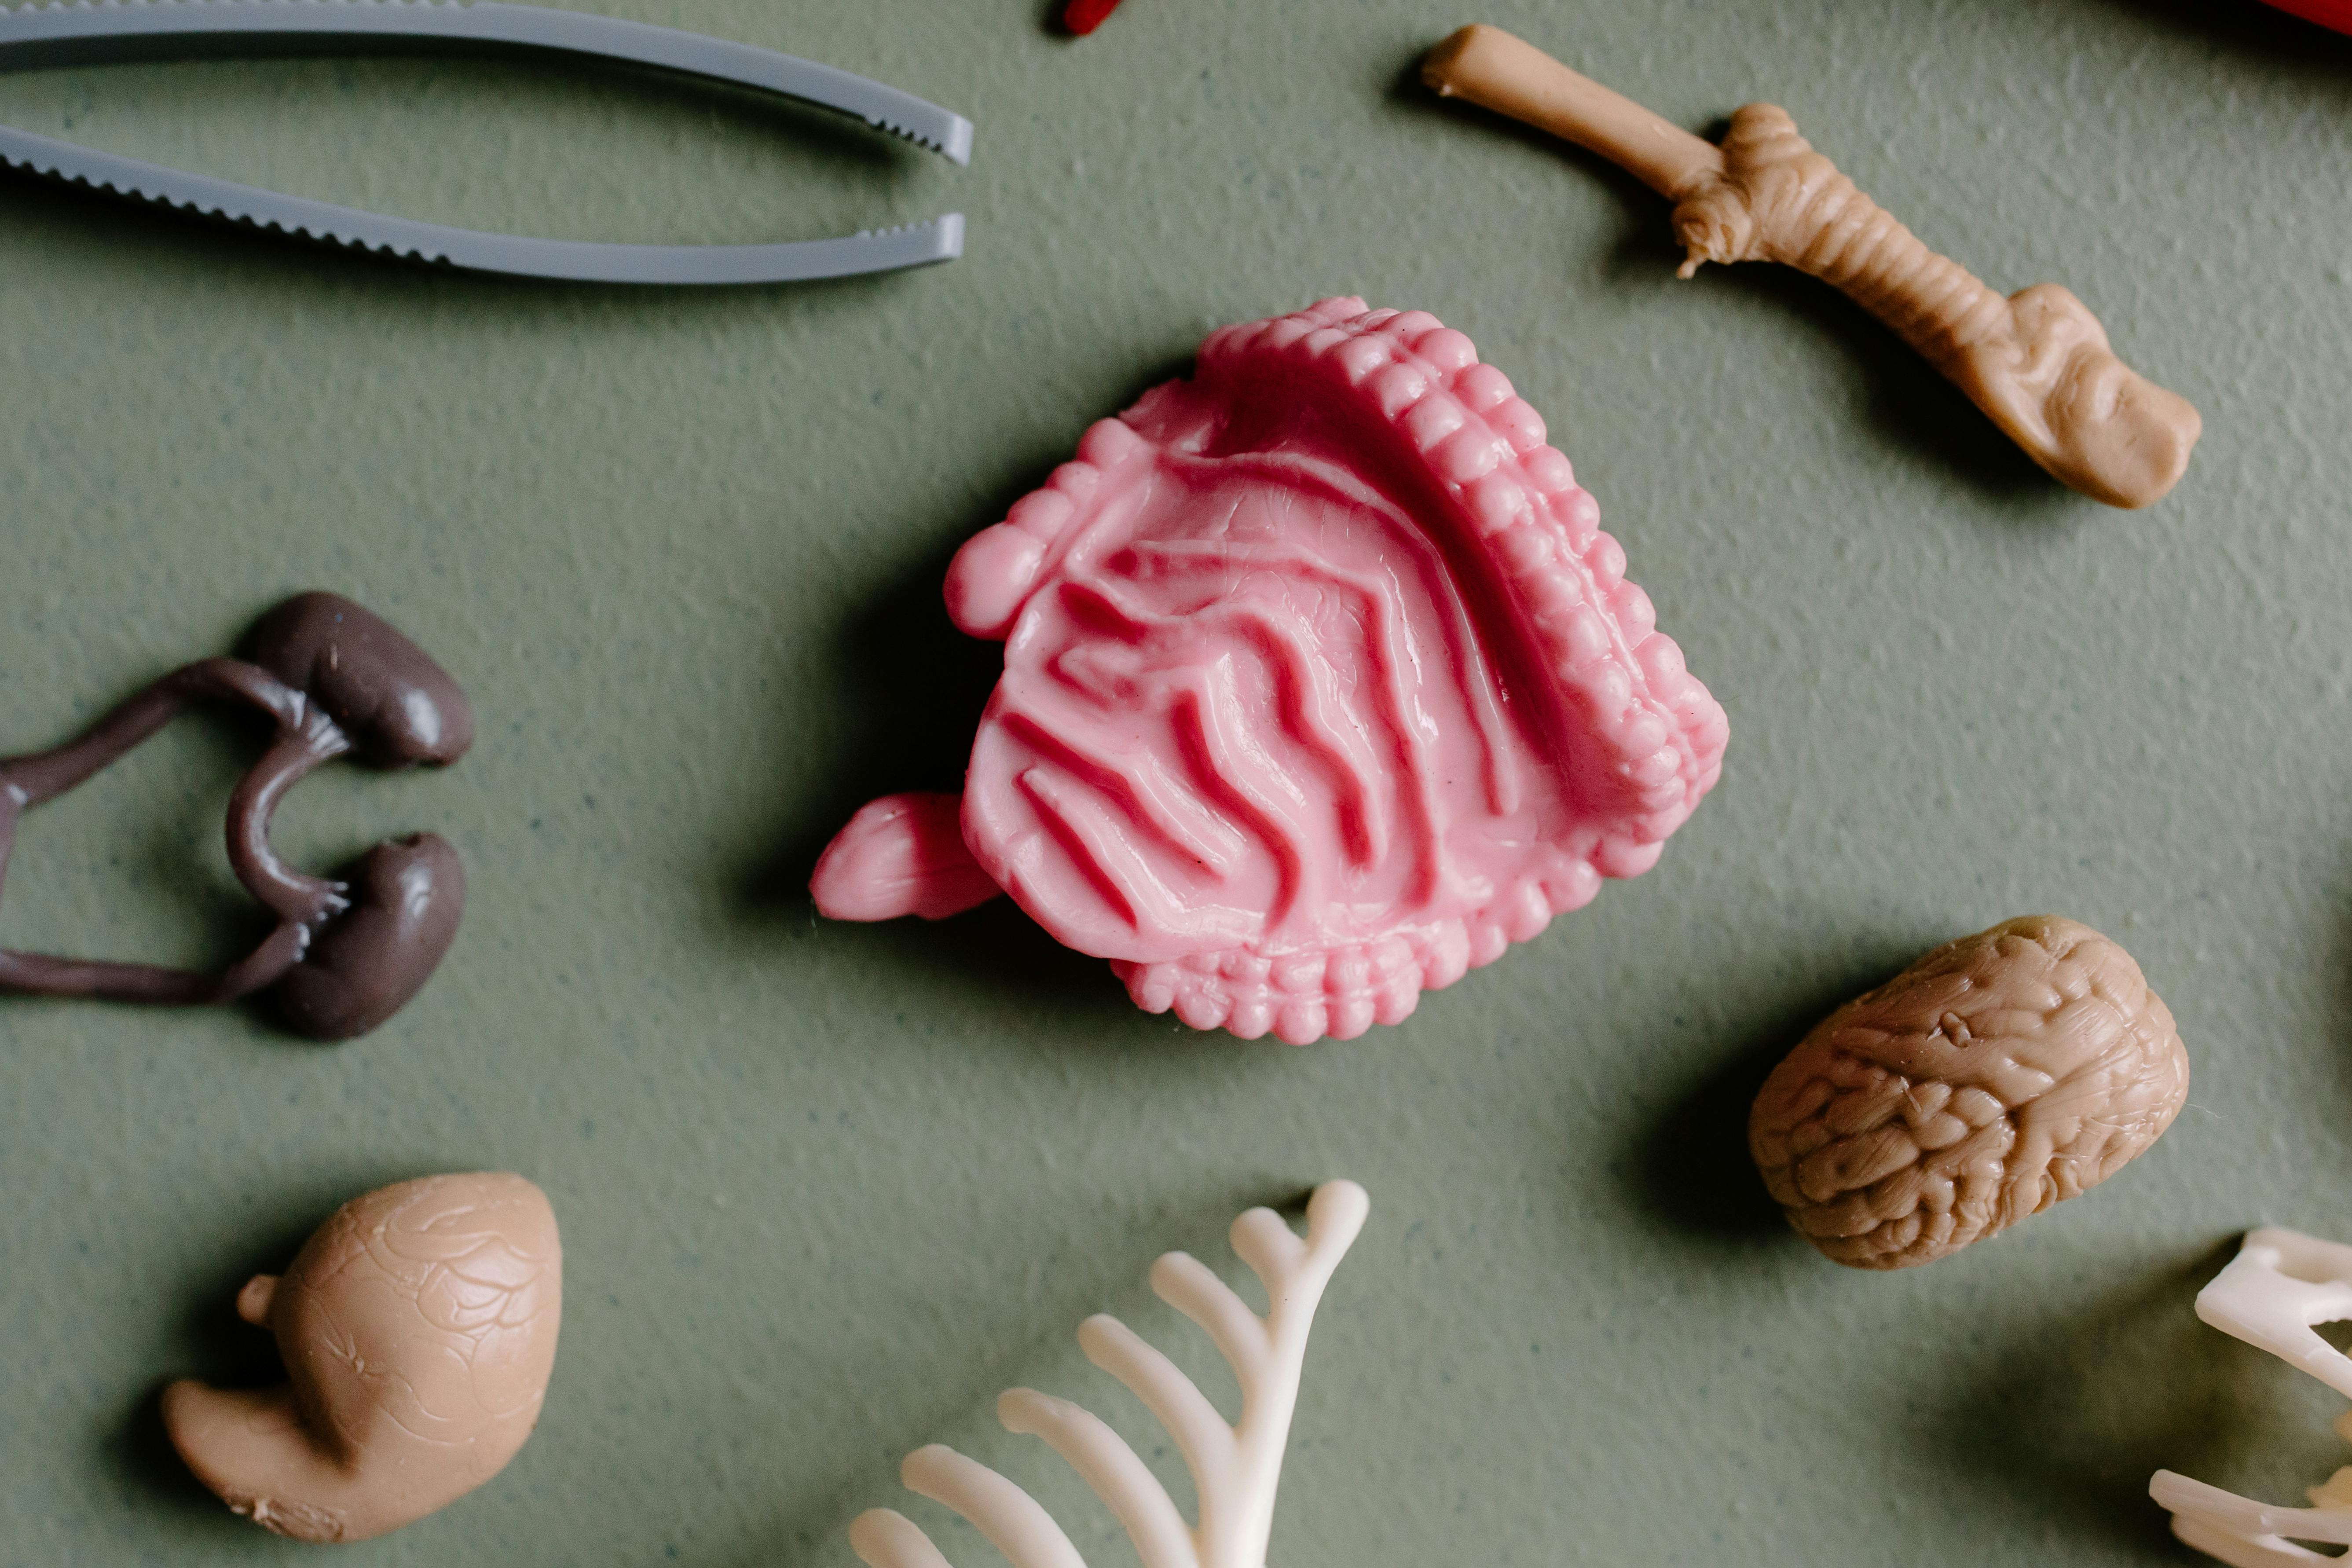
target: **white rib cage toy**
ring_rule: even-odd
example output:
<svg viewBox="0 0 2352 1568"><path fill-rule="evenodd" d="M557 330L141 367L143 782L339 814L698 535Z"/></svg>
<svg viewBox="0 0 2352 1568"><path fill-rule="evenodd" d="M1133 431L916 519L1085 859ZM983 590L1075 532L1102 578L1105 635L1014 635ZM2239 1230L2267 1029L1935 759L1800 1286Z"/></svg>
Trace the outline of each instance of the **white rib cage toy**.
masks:
<svg viewBox="0 0 2352 1568"><path fill-rule="evenodd" d="M2319 1324L2352 1321L2352 1246L2328 1242L2282 1228L2263 1228L2247 1235L2236 1258L2197 1296L2196 1311L2202 1321L2288 1362L2347 1397L2352 1397L2352 1361L2314 1331ZM2237 1568L2282 1568L2285 1565L2337 1562L2337 1556L2311 1550L2301 1542L2352 1547L2352 1465L2307 1492L2312 1507L2298 1509L2263 1504L2166 1469L2154 1473L2149 1494L2173 1515L2172 1531L2182 1542ZM2352 1410L2336 1422L2336 1432L2352 1440Z"/></svg>
<svg viewBox="0 0 2352 1568"><path fill-rule="evenodd" d="M1103 1421L1076 1404L1025 1388L1008 1390L998 1401L998 1415L1007 1430L1040 1436L1063 1456L1120 1520L1145 1568L1265 1568L1276 1495L1314 1313L1332 1273L1360 1231L1370 1208L1364 1189L1342 1179L1326 1183L1311 1194L1303 1240L1269 1208L1252 1208L1234 1221L1231 1245L1265 1286L1270 1310L1261 1319L1208 1268L1181 1251L1162 1255L1150 1271L1154 1292L1207 1331L1232 1366L1244 1395L1240 1420L1230 1426L1204 1394L1167 1357L1115 1318L1097 1313L1081 1324L1078 1340L1088 1359L1120 1380L1169 1430L1192 1474L1200 1503L1198 1524L1187 1524L1170 1495L1129 1446ZM1074 1543L1039 1503L1005 1477L945 1446L933 1444L909 1454L900 1470L905 1486L968 1519L1016 1568L1087 1568ZM951 1568L921 1529L897 1511L876 1508L856 1518L848 1533L854 1551L869 1568Z"/></svg>

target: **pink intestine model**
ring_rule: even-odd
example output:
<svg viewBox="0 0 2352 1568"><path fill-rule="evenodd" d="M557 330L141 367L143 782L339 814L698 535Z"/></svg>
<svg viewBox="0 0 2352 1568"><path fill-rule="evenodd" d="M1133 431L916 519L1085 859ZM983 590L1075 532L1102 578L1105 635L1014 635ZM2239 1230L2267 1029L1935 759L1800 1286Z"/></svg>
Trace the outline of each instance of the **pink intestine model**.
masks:
<svg viewBox="0 0 2352 1568"><path fill-rule="evenodd" d="M968 635L1005 640L1004 671L980 724L962 795L900 795L870 803L834 838L812 880L817 909L835 919L943 918L1005 891L1065 945L1108 959L1139 1006L1206 1027L1303 1044L1404 1019L1419 1000L1593 899L1602 878L1639 875L1719 776L1727 721L1624 572L1625 557L1536 413L1467 340L1424 312L1370 311L1349 297L1210 335L1191 381L1168 383L1087 432L1076 460L962 547L945 583L949 614Z"/></svg>

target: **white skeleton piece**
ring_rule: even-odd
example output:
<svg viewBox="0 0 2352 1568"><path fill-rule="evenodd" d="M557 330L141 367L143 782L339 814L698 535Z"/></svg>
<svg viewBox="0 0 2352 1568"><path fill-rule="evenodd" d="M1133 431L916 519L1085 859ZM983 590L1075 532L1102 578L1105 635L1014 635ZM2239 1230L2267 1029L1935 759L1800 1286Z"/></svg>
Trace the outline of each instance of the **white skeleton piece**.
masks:
<svg viewBox="0 0 2352 1568"><path fill-rule="evenodd" d="M2352 1321L2352 1246L2327 1242L2279 1227L2250 1232L2238 1255L2198 1296L2195 1310L2204 1321L2280 1357L2344 1394L2352 1398L2352 1360L2333 1348L2315 1331L2318 1324ZM2184 1543L2237 1568L2266 1568L2337 1561L2298 1542L2352 1546L2352 1465L2307 1493L2313 1507L2299 1509L2262 1504L2166 1469L2151 1479L2150 1495L2173 1514L2173 1531ZM2336 1432L2352 1441L2352 1410L2336 1422Z"/></svg>
<svg viewBox="0 0 2352 1568"><path fill-rule="evenodd" d="M1240 1421L1229 1426L1208 1399L1170 1360L1116 1319L1097 1313L1080 1326L1079 1342L1088 1359L1120 1380L1168 1429L1192 1472L1200 1503L1198 1524L1191 1524L1135 1451L1104 1422L1075 1404L1023 1387L1000 1397L998 1416L1008 1430L1041 1436L1067 1460L1123 1523L1145 1568L1265 1568L1276 1489L1313 1317L1329 1278L1364 1225L1370 1203L1362 1188L1344 1179L1318 1186L1309 1200L1303 1240L1269 1208L1251 1208L1233 1223L1231 1245L1265 1285L1270 1310L1261 1319L1208 1268L1181 1251L1162 1255L1149 1276L1156 1293L1207 1331L1232 1366L1244 1395ZM968 1519L1015 1568L1087 1568L1067 1535L1033 1498L1002 1475L940 1444L909 1454L900 1470L905 1485ZM869 1568L950 1568L948 1561L918 1526L894 1510L876 1508L859 1516L849 1529L852 1549Z"/></svg>

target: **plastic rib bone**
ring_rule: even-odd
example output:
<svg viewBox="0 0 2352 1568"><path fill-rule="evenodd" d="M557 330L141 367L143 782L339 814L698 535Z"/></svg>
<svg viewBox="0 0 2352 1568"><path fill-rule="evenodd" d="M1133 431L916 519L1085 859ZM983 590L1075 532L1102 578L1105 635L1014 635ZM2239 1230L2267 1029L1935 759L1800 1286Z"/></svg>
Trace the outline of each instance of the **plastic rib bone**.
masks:
<svg viewBox="0 0 2352 1568"><path fill-rule="evenodd" d="M967 164L974 132L970 121L922 100L854 74L755 47L625 20L486 0L472 4L407 0L109 0L109 4L36 6L0 12L0 70L201 54L265 54L387 39L458 47L530 49L660 69L782 96L835 110ZM876 271L952 259L961 252L961 215L843 238L741 246L658 246L584 243L485 233L379 215L174 170L0 125L0 161L23 171L349 247L485 272L576 281L708 285L792 281Z"/></svg>
<svg viewBox="0 0 2352 1568"><path fill-rule="evenodd" d="M1333 1181L1316 1189L1307 1205L1307 1233L1302 1240L1269 1209L1254 1208L1234 1220L1233 1247L1263 1281L1271 1306L1261 1318L1204 1265L1181 1251L1160 1257L1150 1274L1154 1291L1209 1333L1234 1370L1244 1397L1241 1417L1232 1426L1167 1357L1115 1318L1097 1314L1082 1324L1078 1341L1088 1358L1134 1392L1166 1428L1191 1470L1199 1501L1198 1523L1190 1523L1137 1453L1108 1425L1077 1405L1023 1387L1000 1398L998 1415L1007 1430L1040 1436L1066 1459L1123 1524L1145 1568L1265 1568L1276 1496L1313 1316L1334 1269L1360 1233L1370 1208L1366 1194L1353 1182ZM964 1517L1016 1568L1087 1568L1066 1533L1031 1496L1004 1477L943 1445L930 1445L908 1456L901 1469L906 1486ZM896 1511L877 1508L853 1521L850 1542L867 1568L950 1568L948 1561L918 1526Z"/></svg>
<svg viewBox="0 0 2352 1568"><path fill-rule="evenodd" d="M2263 1228L2248 1234L2238 1255L2199 1295L2195 1310L2205 1322L2282 1358L2340 1393L2352 1398L2352 1360L2333 1348L2315 1331L2321 1324L2352 1320L2352 1247L2279 1228ZM2150 1495L2173 1515L2173 1531L2185 1544L2238 1568L2273 1568L2337 1561L2300 1542L2352 1546L2352 1465L2307 1492L2312 1507L2297 1509L2260 1503L2168 1470L2158 1470L2150 1481ZM2336 1422L2336 1432L2352 1441L2352 1410Z"/></svg>

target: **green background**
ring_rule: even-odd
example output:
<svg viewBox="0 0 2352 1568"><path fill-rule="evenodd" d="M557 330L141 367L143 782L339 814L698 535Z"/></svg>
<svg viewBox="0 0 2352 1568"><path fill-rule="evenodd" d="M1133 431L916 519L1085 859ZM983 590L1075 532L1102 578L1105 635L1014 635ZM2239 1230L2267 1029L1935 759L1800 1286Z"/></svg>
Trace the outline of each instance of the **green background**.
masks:
<svg viewBox="0 0 2352 1568"><path fill-rule="evenodd" d="M2192 1319L2192 1294L2255 1221L2352 1239L2352 47L2257 7L2096 0L1496 1L1483 13L1688 126L1769 98L1898 216L2001 289L2063 280L2101 313L2126 361L2201 407L2208 434L2177 493L2131 516L2059 489L1875 324L1809 279L1761 268L1675 282L1663 203L1592 159L1424 95L1410 68L1466 14L1423 0L1132 0L1090 39L1054 37L1039 0L640 0L606 10L796 52L921 94L977 121L969 170L818 116L625 73L451 58L178 63L0 77L0 121L178 165L425 219L578 238L710 241L815 237L961 209L970 252L950 267L830 285L693 294L521 285L404 269L6 178L0 203L0 745L38 748L303 587L360 597L457 673L483 720L475 752L433 777L331 770L292 797L279 842L312 866L419 827L458 844L473 889L460 941L421 998L359 1043L307 1045L240 1013L0 1003L0 1563L246 1563L304 1553L226 1514L171 1458L152 1399L169 1375L261 1379L271 1355L228 1304L346 1196L424 1172L509 1167L549 1191L567 1248L563 1343L540 1433L494 1485L349 1559L375 1564L835 1564L860 1509L906 1507L968 1568L990 1550L895 1482L899 1455L946 1439L1037 1490L1100 1568L1129 1549L1047 1450L994 1428L993 1394L1018 1381L1084 1399L1171 1465L1138 1406L1076 1352L1077 1320L1108 1308L1199 1367L1202 1342L1144 1288L1150 1258L1181 1245L1231 1273L1230 1215L1345 1173L1374 1198L1314 1341L1273 1543L1277 1564L2108 1564L2181 1559L2143 1489L2158 1465L2290 1503L2349 1454L2324 1426L2343 1401ZM936 592L951 550L1069 455L1083 426L1184 365L1204 331L1342 291L1461 326L1543 413L1733 731L1724 781L1654 869L1357 1043L1246 1044L1137 1013L1102 964L1062 952L1003 902L938 926L820 923L803 890L816 849L872 794L954 784L995 655L948 627ZM1832 1268L1779 1226L1743 1156L1745 1099L1814 1017L1943 939L2048 910L2121 939L2175 1011L2194 1061L2192 1104L2162 1143L2105 1189L1931 1268L1883 1278ZM195 721L26 823L0 931L9 945L199 961L250 934L216 837L246 741Z"/></svg>

